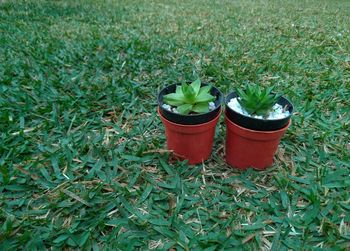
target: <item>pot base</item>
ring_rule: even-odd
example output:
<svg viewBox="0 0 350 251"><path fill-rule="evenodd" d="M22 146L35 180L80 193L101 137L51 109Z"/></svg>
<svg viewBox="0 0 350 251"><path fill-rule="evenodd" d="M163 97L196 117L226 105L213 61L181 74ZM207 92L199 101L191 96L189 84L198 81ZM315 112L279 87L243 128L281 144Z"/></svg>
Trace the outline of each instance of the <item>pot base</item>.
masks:
<svg viewBox="0 0 350 251"><path fill-rule="evenodd" d="M277 150L280 140L291 123L290 119L288 123L284 128L273 131L258 131L245 128L234 123L225 115L225 121L227 130L226 133L226 162L231 166L243 170L252 167L258 170L264 170L273 164L273 158Z"/></svg>

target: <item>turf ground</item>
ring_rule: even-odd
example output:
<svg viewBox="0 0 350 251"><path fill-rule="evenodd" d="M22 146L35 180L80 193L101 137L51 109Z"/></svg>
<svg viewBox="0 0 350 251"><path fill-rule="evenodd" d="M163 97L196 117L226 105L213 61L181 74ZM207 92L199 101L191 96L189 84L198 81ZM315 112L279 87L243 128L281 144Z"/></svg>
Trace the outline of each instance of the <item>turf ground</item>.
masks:
<svg viewBox="0 0 350 251"><path fill-rule="evenodd" d="M350 1L265 0L169 1L101 1L17 1L1 0L0 8L0 250L35 249L40 250L44 248L98 250L175 250L321 250L326 249L345 250L350 248L350 144L349 136L350 126ZM263 172L251 170L240 172L228 167L224 161L224 124L222 118L217 129L212 158L202 165L188 166L185 162L167 163L164 129L156 113L156 94L164 85L197 78L218 86L225 94L248 81L275 87L276 92L284 93L295 105L292 125L282 141L273 167Z"/></svg>

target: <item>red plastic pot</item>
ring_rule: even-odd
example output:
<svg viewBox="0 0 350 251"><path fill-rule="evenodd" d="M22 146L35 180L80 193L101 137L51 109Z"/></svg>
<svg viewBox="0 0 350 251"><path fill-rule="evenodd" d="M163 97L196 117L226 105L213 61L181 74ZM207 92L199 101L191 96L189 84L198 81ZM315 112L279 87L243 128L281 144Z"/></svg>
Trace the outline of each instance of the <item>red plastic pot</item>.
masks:
<svg viewBox="0 0 350 251"><path fill-rule="evenodd" d="M175 123L168 120L160 113L158 107L158 112L163 123L165 127L166 138L167 142L167 148L172 151L177 158L181 160L187 159L189 162L189 164L197 164L201 163L209 158L212 150L213 141L215 132L215 128L221 113L220 111L215 118L208 122L200 124L192 125L184 125Z"/></svg>
<svg viewBox="0 0 350 251"><path fill-rule="evenodd" d="M229 165L243 170L252 167L259 170L263 170L272 165L273 163L273 158L277 150L280 140L291 123L290 119L286 127L273 131L258 131L244 128L234 123L225 116L225 121L227 130L226 133L226 161Z"/></svg>

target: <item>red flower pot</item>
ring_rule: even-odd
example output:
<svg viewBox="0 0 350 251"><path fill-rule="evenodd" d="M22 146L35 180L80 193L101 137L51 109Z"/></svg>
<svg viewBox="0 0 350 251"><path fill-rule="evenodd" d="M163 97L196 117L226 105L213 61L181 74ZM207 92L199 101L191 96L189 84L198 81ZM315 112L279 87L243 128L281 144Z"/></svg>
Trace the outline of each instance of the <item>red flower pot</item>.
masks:
<svg viewBox="0 0 350 251"><path fill-rule="evenodd" d="M215 128L221 113L220 111L215 118L208 122L200 124L190 125L177 124L166 119L161 113L158 107L158 112L163 123L165 127L165 131L166 135L168 149L173 151L176 157L181 160L186 159L189 161L189 164L196 164L201 163L209 158L212 150L213 140L215 132Z"/></svg>
<svg viewBox="0 0 350 251"><path fill-rule="evenodd" d="M241 169L246 169L250 167L261 170L265 169L273 164L273 157L277 150L281 138L291 123L290 119L286 127L273 131L258 131L244 128L234 123L225 115L225 121L227 130L226 133L226 160L229 165Z"/></svg>

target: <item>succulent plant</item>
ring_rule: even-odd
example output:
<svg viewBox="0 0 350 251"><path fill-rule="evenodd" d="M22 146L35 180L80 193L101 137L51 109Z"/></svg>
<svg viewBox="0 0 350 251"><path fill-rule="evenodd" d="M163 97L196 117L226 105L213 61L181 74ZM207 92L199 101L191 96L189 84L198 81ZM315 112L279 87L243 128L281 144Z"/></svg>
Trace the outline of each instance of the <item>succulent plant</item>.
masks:
<svg viewBox="0 0 350 251"><path fill-rule="evenodd" d="M251 84L246 87L245 91L238 89L237 92L239 96L238 101L241 106L251 115L256 115L266 117L272 108L277 102L280 97L280 95L275 94L271 93L273 88L273 87L268 88L264 89L257 85L253 85Z"/></svg>
<svg viewBox="0 0 350 251"><path fill-rule="evenodd" d="M183 83L180 87L180 85L176 87L175 93L171 93L163 96L163 101L167 104L176 107L179 114L186 115L192 112L195 113L202 113L209 112L209 102L215 101L216 97L210 94L211 86L209 85L201 87L201 83L200 79L198 79L190 84Z"/></svg>

